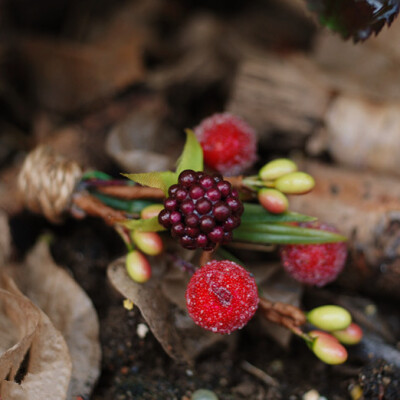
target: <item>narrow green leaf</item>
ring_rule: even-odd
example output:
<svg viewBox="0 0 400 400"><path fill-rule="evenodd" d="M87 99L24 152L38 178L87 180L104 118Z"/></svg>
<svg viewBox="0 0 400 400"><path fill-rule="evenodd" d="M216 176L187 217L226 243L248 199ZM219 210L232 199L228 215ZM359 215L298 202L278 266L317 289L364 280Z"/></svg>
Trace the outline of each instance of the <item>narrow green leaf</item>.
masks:
<svg viewBox="0 0 400 400"><path fill-rule="evenodd" d="M122 225L131 230L136 229L140 231L149 232L151 232L162 231L166 229L158 223L158 217L154 217L149 219L144 219L128 220L120 222L119 224Z"/></svg>
<svg viewBox="0 0 400 400"><path fill-rule="evenodd" d="M143 199L135 200L127 200L116 198L99 193L93 191L92 194L105 204L111 207L116 209L125 211L129 213L140 213L142 209L152 204L155 204L155 202L150 200L141 200Z"/></svg>
<svg viewBox="0 0 400 400"><path fill-rule="evenodd" d="M167 171L160 172L139 173L135 174L121 174L137 183L142 185L160 189L167 193L169 187L177 182L177 175L175 172Z"/></svg>
<svg viewBox="0 0 400 400"><path fill-rule="evenodd" d="M185 145L182 153L177 162L176 172L178 176L182 171L189 169L196 171L203 171L203 152L201 146L192 130L187 129L186 132L187 136Z"/></svg>
<svg viewBox="0 0 400 400"><path fill-rule="evenodd" d="M243 223L248 222L263 222L268 223L291 222L306 222L315 221L317 218L293 212L286 212L279 214L275 214L271 213L264 209L261 205L252 203L244 203L244 212L241 218Z"/></svg>
<svg viewBox="0 0 400 400"><path fill-rule="evenodd" d="M347 241L346 237L336 233L322 230L303 227L293 226L280 224L262 223L247 223L242 223L238 229L255 232L274 233L278 234L298 236L318 238L325 238L329 241Z"/></svg>
<svg viewBox="0 0 400 400"><path fill-rule="evenodd" d="M320 244L325 243L338 242L343 241L343 236L331 233L333 234L330 238L324 237L300 236L299 235L272 233L250 231L242 229L236 229L233 233L234 240L259 243L267 244L265 243L276 244Z"/></svg>

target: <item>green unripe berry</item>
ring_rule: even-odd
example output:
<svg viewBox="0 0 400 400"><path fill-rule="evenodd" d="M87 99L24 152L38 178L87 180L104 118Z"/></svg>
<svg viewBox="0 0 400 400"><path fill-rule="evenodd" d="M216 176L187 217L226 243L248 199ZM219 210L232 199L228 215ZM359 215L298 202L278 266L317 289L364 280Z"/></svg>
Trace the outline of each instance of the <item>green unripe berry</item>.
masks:
<svg viewBox="0 0 400 400"><path fill-rule="evenodd" d="M218 400L218 399L217 395L213 392L209 390L205 389L199 389L194 392L191 397L191 400Z"/></svg>
<svg viewBox="0 0 400 400"><path fill-rule="evenodd" d="M143 254L138 251L134 250L134 251L129 252L126 258L126 266L127 272L131 279L139 283L143 283L149 280L151 276L151 267L149 262Z"/></svg>
<svg viewBox="0 0 400 400"><path fill-rule="evenodd" d="M321 335L316 338L311 345L311 349L316 356L322 361L327 364L334 365L340 364L344 363L347 359L348 354L345 348L334 338L330 338L326 336Z"/></svg>
<svg viewBox="0 0 400 400"><path fill-rule="evenodd" d="M163 243L160 235L155 232L146 232L134 230L131 235L133 241L139 249L143 252L148 255L153 256L157 255L161 253L163 249Z"/></svg>
<svg viewBox="0 0 400 400"><path fill-rule="evenodd" d="M281 192L275 189L263 188L258 193L258 199L261 205L268 211L275 214L279 214L287 211L289 204L287 197Z"/></svg>
<svg viewBox="0 0 400 400"><path fill-rule="evenodd" d="M328 331L332 331L341 330L346 328L350 325L351 321L351 316L349 312L343 308L338 306L332 305L328 305L324 306L318 307L310 311L307 315L307 319L310 323L319 328Z"/></svg>
<svg viewBox="0 0 400 400"><path fill-rule="evenodd" d="M306 173L302 172L293 172L282 176L275 181L275 188L280 191L286 194L304 194L310 191L314 188L315 184L314 178L310 175Z"/></svg>
<svg viewBox="0 0 400 400"><path fill-rule="evenodd" d="M332 335L336 338L342 343L346 345L355 345L357 344L362 340L363 334L362 330L359 325L355 324L356 323L351 323L348 327L342 330L334 331L333 330Z"/></svg>
<svg viewBox="0 0 400 400"><path fill-rule="evenodd" d="M158 214L164 209L164 206L161 204L152 204L142 209L141 213L140 215L141 219L149 219L159 215Z"/></svg>
<svg viewBox="0 0 400 400"><path fill-rule="evenodd" d="M259 174L261 180L266 181L272 181L280 177L293 172L297 171L298 168L296 164L292 161L290 159L280 158L267 163L260 169Z"/></svg>

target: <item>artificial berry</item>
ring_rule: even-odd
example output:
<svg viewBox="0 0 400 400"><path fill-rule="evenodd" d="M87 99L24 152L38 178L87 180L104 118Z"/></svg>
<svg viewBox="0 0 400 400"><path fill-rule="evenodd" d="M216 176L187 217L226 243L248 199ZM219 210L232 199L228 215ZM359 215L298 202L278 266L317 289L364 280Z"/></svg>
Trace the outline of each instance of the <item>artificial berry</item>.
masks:
<svg viewBox="0 0 400 400"><path fill-rule="evenodd" d="M188 249L194 249L199 247L205 250L212 250L218 244L227 244L232 238L232 230L240 225L240 217L243 212L243 206L239 198L238 192L226 181L219 175L208 175L203 172L195 172L191 170L185 170L179 175L178 182L169 189L169 196L164 202L165 209L159 213L159 220L160 224L171 231L172 236L179 238L181 245Z"/></svg>
<svg viewBox="0 0 400 400"><path fill-rule="evenodd" d="M363 332L360 326L354 323L351 323L348 327L342 330L332 331L332 335L342 343L346 345L353 345L357 344L361 341L363 336Z"/></svg>
<svg viewBox="0 0 400 400"><path fill-rule="evenodd" d="M220 114L215 114L201 122L194 130L203 150L204 160L208 166L225 175L235 175L241 173L255 162L256 158L256 136L254 130L245 122L240 118L229 113L222 113Z"/></svg>
<svg viewBox="0 0 400 400"><path fill-rule="evenodd" d="M283 267L292 277L300 282L321 287L335 280L344 267L347 255L346 243L340 242L335 243L318 244L300 245L286 245L281 248L281 258ZM302 226L326 231L337 232L335 228L329 225L316 223L304 223Z"/></svg>
<svg viewBox="0 0 400 400"><path fill-rule="evenodd" d="M307 313L307 320L312 324L321 329L329 331L333 331L345 329L351 324L352 319L350 314L347 310L342 307L334 305L326 305L315 308Z"/></svg>
<svg viewBox="0 0 400 400"><path fill-rule="evenodd" d="M223 334L228 334L235 330L243 327L252 317L257 309L259 298L256 284L254 279L244 268L233 262L225 260L223 261L216 261L214 260L197 270L190 280L186 292L186 299L188 311L194 322L205 329Z"/></svg>

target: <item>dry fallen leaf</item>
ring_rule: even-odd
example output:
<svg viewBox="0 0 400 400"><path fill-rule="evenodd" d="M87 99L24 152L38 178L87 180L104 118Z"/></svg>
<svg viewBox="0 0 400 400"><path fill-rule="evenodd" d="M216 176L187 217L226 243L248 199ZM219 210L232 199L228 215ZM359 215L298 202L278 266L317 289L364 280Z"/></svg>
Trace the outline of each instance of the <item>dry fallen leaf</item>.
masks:
<svg viewBox="0 0 400 400"><path fill-rule="evenodd" d="M0 265L4 265L4 264L8 259L10 255L11 245L11 237L10 232L7 215L2 211L0 209Z"/></svg>
<svg viewBox="0 0 400 400"><path fill-rule="evenodd" d="M161 344L166 352L177 361L190 363L203 351L220 340L225 340L227 337L207 331L195 325L193 321L187 313L186 308L182 309L167 297L161 287L161 281L164 277L164 274L155 274L146 284L139 284L130 279L126 271L125 264L125 259L123 258L117 260L108 267L108 277L115 288L125 297L132 301L140 310L144 318L147 322L154 335ZM161 269L155 262L164 263L164 260L158 258L153 260L152 264L153 270ZM184 298L184 291L180 290L182 298ZM175 293L175 298L179 297L179 291ZM228 338L235 338L233 334ZM177 301L181 306L181 302Z"/></svg>
<svg viewBox="0 0 400 400"><path fill-rule="evenodd" d="M71 362L67 346L61 334L56 330L47 316L19 291L12 279L3 274L0 292L0 319L3 332L8 331L8 337L2 336L0 346L3 352L0 358L0 395L3 400L23 400L66 399L71 373ZM27 359L26 371L22 365L25 358Z"/></svg>
<svg viewBox="0 0 400 400"><path fill-rule="evenodd" d="M43 241L38 243L28 256L23 266L14 266L12 270L18 287L48 316L54 325L62 334L67 343L73 366L69 390L69 398L80 395L89 395L100 373L100 365L101 353L98 336L99 332L99 326L97 316L90 299L66 271L55 264L51 257L48 244Z"/></svg>

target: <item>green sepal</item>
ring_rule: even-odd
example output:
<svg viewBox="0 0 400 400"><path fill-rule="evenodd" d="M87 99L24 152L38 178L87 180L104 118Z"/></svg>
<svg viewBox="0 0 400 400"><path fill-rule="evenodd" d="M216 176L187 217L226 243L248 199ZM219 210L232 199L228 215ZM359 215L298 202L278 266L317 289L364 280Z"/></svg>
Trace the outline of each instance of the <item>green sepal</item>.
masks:
<svg viewBox="0 0 400 400"><path fill-rule="evenodd" d="M271 213L264 209L261 205L252 203L244 203L244 212L241 218L242 223L250 222L262 223L260 222L267 223L294 222L309 222L317 220L317 218L298 213L292 212L286 212L279 214L275 214Z"/></svg>
<svg viewBox="0 0 400 400"><path fill-rule="evenodd" d="M188 129L185 131L187 136L185 145L182 153L177 162L176 172L178 176L182 171L189 169L196 171L203 171L203 152L201 146L192 130Z"/></svg>
<svg viewBox="0 0 400 400"><path fill-rule="evenodd" d="M139 173L133 174L122 174L122 175L135 182L141 185L156 188L163 190L166 195L168 192L168 188L172 185L177 183L177 175L175 172L167 171L162 171L160 172Z"/></svg>
<svg viewBox="0 0 400 400"><path fill-rule="evenodd" d="M140 219L128 220L120 222L118 224L122 225L131 230L135 229L140 231L147 232L153 232L162 231L166 229L158 223L158 217L152 217L154 218L146 219Z"/></svg>

